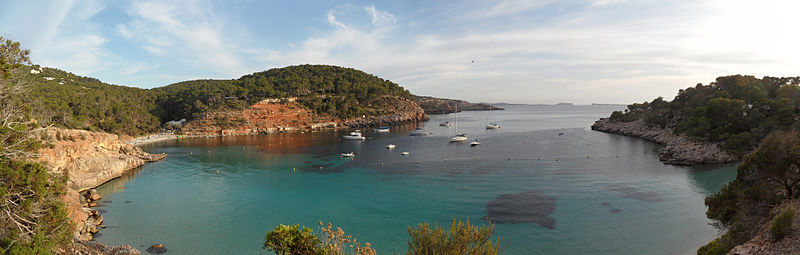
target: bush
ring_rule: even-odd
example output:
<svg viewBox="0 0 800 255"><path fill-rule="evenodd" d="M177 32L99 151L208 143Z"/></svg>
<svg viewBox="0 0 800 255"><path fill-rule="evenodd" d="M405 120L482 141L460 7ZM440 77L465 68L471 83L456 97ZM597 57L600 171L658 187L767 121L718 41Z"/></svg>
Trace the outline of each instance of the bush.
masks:
<svg viewBox="0 0 800 255"><path fill-rule="evenodd" d="M486 225L476 227L471 225L469 221L464 222L460 220L452 219L449 231L445 232L445 229L436 225L431 229L428 223L419 224L415 227L409 227L408 231L410 235L411 240L409 241L407 254L411 255L422 254L455 255L461 255L480 254L485 255L498 254L499 243L499 239L493 242L490 238L494 231L494 225L490 223Z"/></svg>
<svg viewBox="0 0 800 255"><path fill-rule="evenodd" d="M319 237L309 228L304 226L300 228L299 224L288 226L281 224L266 234L263 248L275 251L279 255L287 254L294 255L341 255L345 254L364 255L375 255L376 251L370 247L372 245L368 242L363 245L350 235L346 234L340 227L334 228L330 222L326 225L319 221L320 228Z"/></svg>
<svg viewBox="0 0 800 255"><path fill-rule="evenodd" d="M729 251L735 247L730 238L730 234L726 234L714 240L698 249L697 255L725 255Z"/></svg>
<svg viewBox="0 0 800 255"><path fill-rule="evenodd" d="M323 254L320 248L320 240L315 236L310 228L305 227L299 228L299 224L289 226L281 224L268 233L265 238L265 242L263 248L275 251L275 253L280 255L289 254L306 255Z"/></svg>
<svg viewBox="0 0 800 255"><path fill-rule="evenodd" d="M73 230L72 224L70 224L65 204L60 198L66 178L52 178L45 167L37 163L24 162L0 159L0 206L6 215L0 218L0 254L53 254L56 248L70 242Z"/></svg>
<svg viewBox="0 0 800 255"><path fill-rule="evenodd" d="M780 213L774 218L769 228L769 232L772 237L774 241L780 240L791 232L792 228L792 223L795 212L793 205L788 205L786 208L782 209Z"/></svg>

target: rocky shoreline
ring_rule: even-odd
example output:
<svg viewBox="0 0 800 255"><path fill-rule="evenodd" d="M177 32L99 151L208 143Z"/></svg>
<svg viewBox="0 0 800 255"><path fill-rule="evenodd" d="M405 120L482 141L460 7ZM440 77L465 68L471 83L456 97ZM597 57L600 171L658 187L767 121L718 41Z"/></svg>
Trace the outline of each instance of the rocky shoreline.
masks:
<svg viewBox="0 0 800 255"><path fill-rule="evenodd" d="M165 158L167 154L150 154L143 151L139 148L121 141L117 135L99 132L53 128L49 128L34 134L44 141L48 146L39 150L39 156L35 160L47 166L50 172L59 175L68 174L67 187L62 197L66 205L71 222L76 226L75 241L70 245L59 250L57 254L141 254L138 250L126 245L111 247L97 243L88 243L102 226L103 218L99 211L91 207L97 206L102 197L99 193L92 189L148 162L157 161Z"/></svg>
<svg viewBox="0 0 800 255"><path fill-rule="evenodd" d="M267 102L256 103L249 108L241 110L233 110L210 112L204 113L194 120L188 122L181 128L181 132L187 137L207 137L264 134L284 132L308 132L326 129L371 127L383 126L429 120L422 108L411 100L402 99L396 104L385 111L391 114L343 119L337 119L327 116L315 114L305 109L295 102L283 102L279 103ZM137 145L145 143L141 140L136 140Z"/></svg>
<svg viewBox="0 0 800 255"><path fill-rule="evenodd" d="M640 138L660 144L665 146L659 155L659 159L666 164L683 165L708 164L735 163L740 161L742 157L731 154L721 149L719 145L720 144L694 141L684 134L675 134L672 129L647 126L642 119L629 122L613 122L606 118L601 118L590 127L593 130L617 134Z"/></svg>

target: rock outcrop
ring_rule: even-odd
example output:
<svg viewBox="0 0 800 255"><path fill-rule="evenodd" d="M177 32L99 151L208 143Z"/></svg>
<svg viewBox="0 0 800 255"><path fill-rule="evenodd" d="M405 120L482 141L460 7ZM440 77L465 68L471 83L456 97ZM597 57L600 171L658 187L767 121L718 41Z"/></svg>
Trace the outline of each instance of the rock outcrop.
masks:
<svg viewBox="0 0 800 255"><path fill-rule="evenodd" d="M53 128L49 128L37 134L50 145L38 151L41 155L36 160L48 166L52 172L59 174L69 173L68 187L80 191L95 187L119 176L125 172L140 166L147 162L156 161L164 158L166 154L151 154L144 152L139 148L122 142L117 135L106 133Z"/></svg>
<svg viewBox="0 0 800 255"><path fill-rule="evenodd" d="M601 118L592 125L590 129L611 133L641 138L657 143L661 144L665 146L659 156L660 161L668 164L683 165L706 164L729 163L737 162L741 160L739 156L731 154L721 149L719 144L713 143L694 141L684 134L676 134L671 128L664 128L647 126L642 119L629 122L613 122L606 118Z"/></svg>
<svg viewBox="0 0 800 255"><path fill-rule="evenodd" d="M57 251L56 254L61 255L73 255L77 254L84 255L139 255L142 253L140 251L127 245L123 244L124 245L110 247L106 245L101 243L92 242L86 241L76 240L71 244L62 248Z"/></svg>
<svg viewBox="0 0 800 255"><path fill-rule="evenodd" d="M315 114L293 101L282 101L278 102L267 100L262 101L242 110L230 110L206 112L185 124L181 130L186 136L217 136L262 134L279 132L302 131L309 131L327 128L373 126L407 123L406 122L427 120L428 116L424 112L414 101L397 97L394 104L383 110L391 114L372 116L366 116L344 120L325 115Z"/></svg>
<svg viewBox="0 0 800 255"><path fill-rule="evenodd" d="M785 254L800 254L800 233L798 229L800 225L800 210L796 210L795 213L792 224L792 231L785 237L778 241L772 240L768 230L771 220L765 220L759 233L750 240L743 244L737 246L727 253L730 255L762 255ZM779 213L780 209L785 207L788 203L783 204L785 205L773 207L770 214L773 217ZM791 202L795 208L800 208L800 203L796 202Z"/></svg>

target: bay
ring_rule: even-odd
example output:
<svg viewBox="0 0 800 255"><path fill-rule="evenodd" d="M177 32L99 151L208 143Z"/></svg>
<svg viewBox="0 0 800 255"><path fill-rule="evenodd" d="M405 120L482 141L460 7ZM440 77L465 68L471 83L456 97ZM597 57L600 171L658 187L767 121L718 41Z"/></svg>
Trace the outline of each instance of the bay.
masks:
<svg viewBox="0 0 800 255"><path fill-rule="evenodd" d="M735 165L688 167L666 165L658 161L659 145L639 139L588 130L592 122L624 106L510 106L503 111L458 113L458 129L482 144L472 148L466 143L448 143L447 137L455 132L455 127L439 127L441 121L454 121L455 114L432 115L430 121L392 127L391 134L379 134L365 128L366 142L339 140L347 131L332 131L209 138L196 138L164 142L143 147L147 152L169 154L165 160L148 164L97 188L103 196L102 211L106 228L95 238L108 245L129 244L143 251L153 243L163 243L170 254L270 254L261 248L265 234L278 224L300 224L316 228L318 221L330 222L377 249L380 254L405 253L409 227L424 222L448 226L452 217L468 219L474 224L483 224L487 218L498 222L495 235L501 239L504 254L688 254L718 234L705 217L704 198L735 177ZM433 133L429 136L411 137L406 134L419 126ZM503 127L496 130L484 130L487 118ZM357 155L354 159L340 158L338 154L352 151ZM386 144L396 144L395 150L384 149Z"/></svg>

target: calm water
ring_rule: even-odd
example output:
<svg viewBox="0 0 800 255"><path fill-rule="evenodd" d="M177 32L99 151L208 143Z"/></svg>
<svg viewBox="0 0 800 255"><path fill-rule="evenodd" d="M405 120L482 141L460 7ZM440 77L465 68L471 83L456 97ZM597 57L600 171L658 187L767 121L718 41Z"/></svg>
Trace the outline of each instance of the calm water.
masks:
<svg viewBox="0 0 800 255"><path fill-rule="evenodd" d="M587 129L594 120L608 115L620 106L511 106L505 111L492 111L490 117L503 127L499 130L483 130L488 112L465 112L459 114L459 129L482 142L478 147L448 143L447 138L453 128L439 127L438 122L452 119L453 115L434 115L429 122L392 127L392 134L364 133L369 139L363 142L337 140L345 132L330 132L232 137L173 141L145 147L146 151L170 154L165 160L149 164L98 188L105 200L102 209L107 229L102 230L96 240L113 245L127 243L143 251L153 243L163 242L171 254L265 254L261 248L265 233L278 224L301 224L315 227L318 221L332 222L360 240L371 242L380 254L403 253L407 246L407 227L422 222L449 224L451 217L469 218L473 223L485 223L481 218L488 214L495 221L510 222L497 224L496 236L501 238L505 254L689 254L717 233L707 223L703 199L735 177L735 166L676 167L658 162L658 145L638 139L592 131ZM427 128L433 135L425 137L406 136L418 125ZM351 151L357 154L356 159L340 159L337 154ZM398 146L389 151L383 147L391 143ZM411 152L410 156L400 156L403 151Z"/></svg>

